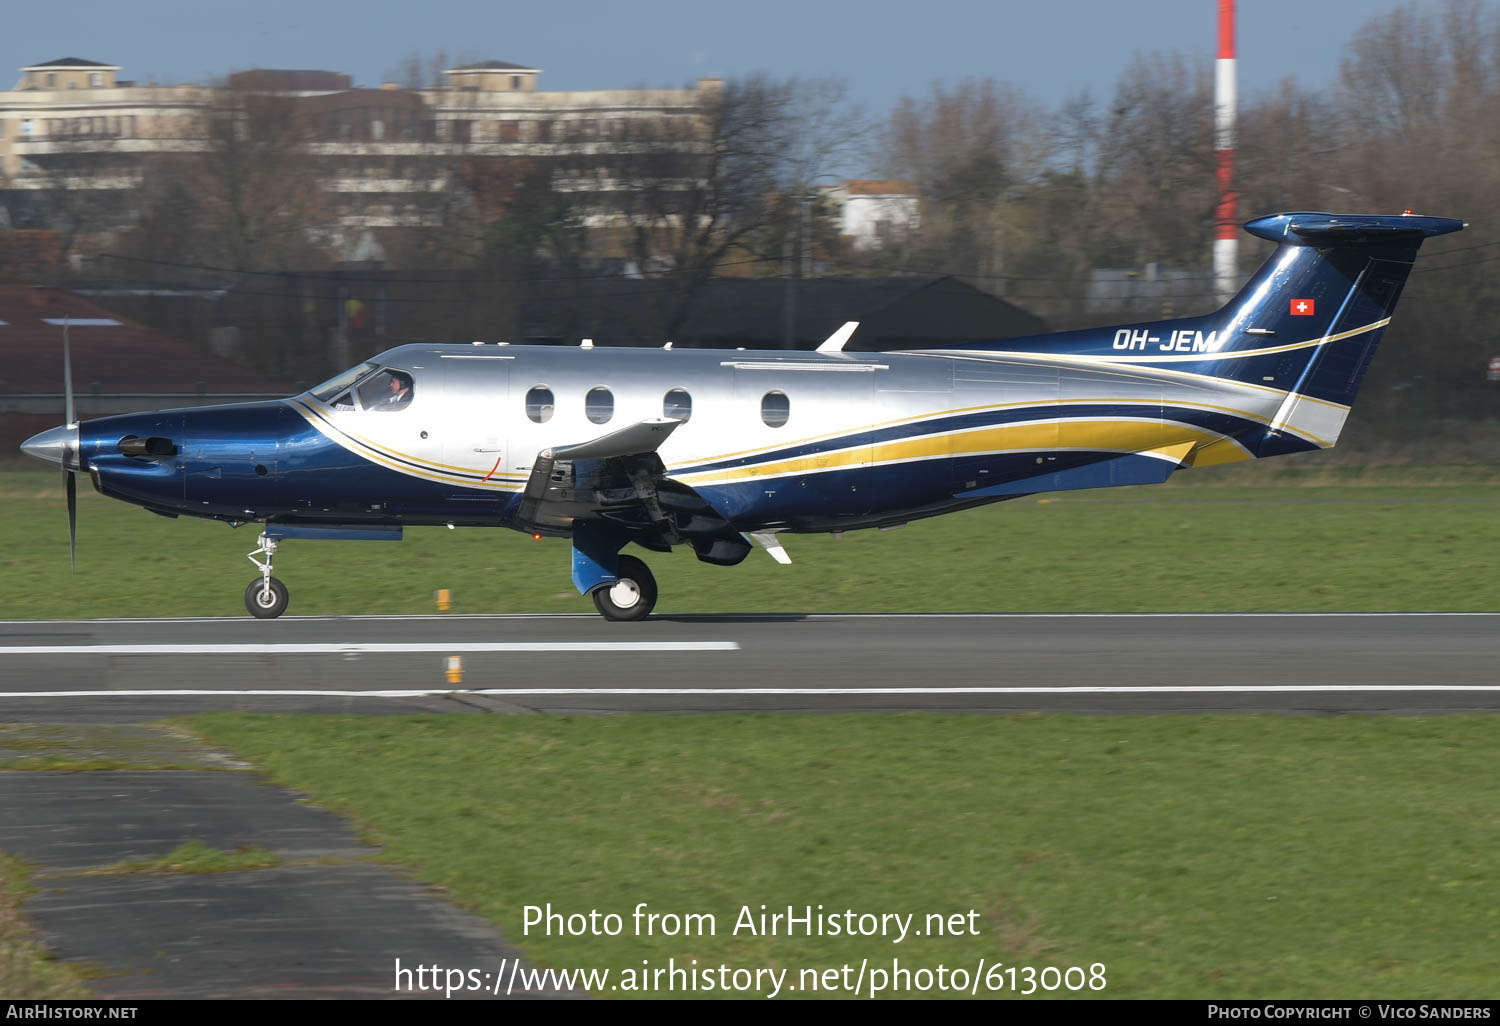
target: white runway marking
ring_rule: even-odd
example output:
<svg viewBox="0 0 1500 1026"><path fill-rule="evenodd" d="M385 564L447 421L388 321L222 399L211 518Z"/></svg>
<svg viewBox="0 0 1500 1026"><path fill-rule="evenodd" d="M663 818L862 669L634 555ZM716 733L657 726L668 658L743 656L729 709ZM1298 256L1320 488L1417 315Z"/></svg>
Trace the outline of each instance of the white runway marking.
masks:
<svg viewBox="0 0 1500 1026"><path fill-rule="evenodd" d="M129 644L0 646L0 655L173 655L180 656L234 654L268 655L398 653L549 652L635 652L732 651L740 648L737 642L704 641L698 642L454 642L439 643L284 643L262 644Z"/></svg>
<svg viewBox="0 0 1500 1026"><path fill-rule="evenodd" d="M1500 684L1492 685L1232 685L1210 686L1083 686L799 688L459 688L351 690L293 689L173 689L0 692L0 699L35 697L176 697L199 696L396 698L460 696L531 697L589 696L699 696L974 695L1153 694L1326 693L1500 692Z"/></svg>

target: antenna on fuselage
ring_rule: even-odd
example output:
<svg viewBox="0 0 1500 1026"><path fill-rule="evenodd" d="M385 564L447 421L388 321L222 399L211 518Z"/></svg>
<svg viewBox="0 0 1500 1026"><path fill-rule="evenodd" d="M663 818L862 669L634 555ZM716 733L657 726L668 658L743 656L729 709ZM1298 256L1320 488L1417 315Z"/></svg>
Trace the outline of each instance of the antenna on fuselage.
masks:
<svg viewBox="0 0 1500 1026"><path fill-rule="evenodd" d="M580 348L589 349L595 348L592 338L585 338L581 340Z"/></svg>
<svg viewBox="0 0 1500 1026"><path fill-rule="evenodd" d="M841 352L844 346L857 328L860 323L856 321L851 321L844 324L817 347L816 351L821 353L826 352Z"/></svg>

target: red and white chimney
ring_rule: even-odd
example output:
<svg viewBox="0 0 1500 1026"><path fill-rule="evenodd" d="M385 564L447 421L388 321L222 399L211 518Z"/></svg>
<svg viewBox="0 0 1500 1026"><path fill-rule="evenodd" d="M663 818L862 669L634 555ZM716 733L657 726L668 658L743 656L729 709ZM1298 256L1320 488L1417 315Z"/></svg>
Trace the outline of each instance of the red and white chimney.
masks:
<svg viewBox="0 0 1500 1026"><path fill-rule="evenodd" d="M1215 77L1215 129L1216 175L1218 199L1215 214L1215 239L1213 247L1213 268L1215 292L1220 303L1225 304L1234 296L1238 283L1237 262L1238 228L1237 204L1234 189L1234 135L1236 112L1236 66L1234 37L1235 11L1234 0L1218 0L1218 54Z"/></svg>

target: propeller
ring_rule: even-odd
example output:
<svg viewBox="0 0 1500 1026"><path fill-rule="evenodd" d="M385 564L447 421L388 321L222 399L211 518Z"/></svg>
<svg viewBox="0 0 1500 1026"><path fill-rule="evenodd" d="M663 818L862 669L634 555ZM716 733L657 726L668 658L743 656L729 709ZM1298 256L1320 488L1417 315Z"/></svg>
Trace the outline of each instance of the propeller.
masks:
<svg viewBox="0 0 1500 1026"><path fill-rule="evenodd" d="M63 324L63 364L65 412L66 424L39 433L25 440L20 447L24 454L42 461L59 465L63 468L69 527L70 568L76 572L77 495L75 474L81 469L80 434L73 389L69 333L70 319L64 311ZM146 446L172 447L170 439L146 439Z"/></svg>
<svg viewBox="0 0 1500 1026"><path fill-rule="evenodd" d="M61 457L65 476L65 489L69 531L70 573L76 573L76 526L77 520L76 477L69 464L70 457L77 459L78 452L68 453L65 447ZM72 438L77 439L77 421L73 391L69 337L69 317L65 311L63 328L64 384L66 426L76 430Z"/></svg>

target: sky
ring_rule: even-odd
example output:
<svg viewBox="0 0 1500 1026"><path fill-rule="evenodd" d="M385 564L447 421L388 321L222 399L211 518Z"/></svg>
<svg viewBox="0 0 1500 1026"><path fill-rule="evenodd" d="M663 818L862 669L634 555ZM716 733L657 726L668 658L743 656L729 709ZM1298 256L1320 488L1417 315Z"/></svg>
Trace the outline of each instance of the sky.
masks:
<svg viewBox="0 0 1500 1026"><path fill-rule="evenodd" d="M933 83L990 77L1020 86L1036 99L1053 106L1086 88L1106 103L1120 72L1137 52L1172 51L1215 57L1217 0L614 0L358 0L137 0L70 0L64 3L10 3L0 28L0 88L15 84L21 66L68 56L122 65L121 78L165 82L207 81L246 68L312 68L348 72L358 85L376 86L413 53L428 57L441 51L468 60L498 59L542 69L540 89L557 90L686 85L698 77L734 77L760 70L776 76L843 77L852 98L872 114L883 115L903 96L926 96ZM1241 95L1266 91L1291 74L1310 87L1333 84L1342 50L1357 26L1398 6L1393 0L1240 0L1238 20Z"/></svg>

